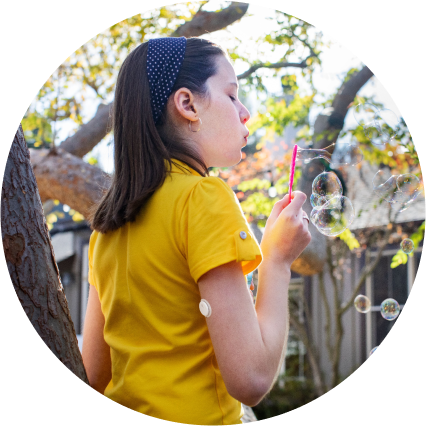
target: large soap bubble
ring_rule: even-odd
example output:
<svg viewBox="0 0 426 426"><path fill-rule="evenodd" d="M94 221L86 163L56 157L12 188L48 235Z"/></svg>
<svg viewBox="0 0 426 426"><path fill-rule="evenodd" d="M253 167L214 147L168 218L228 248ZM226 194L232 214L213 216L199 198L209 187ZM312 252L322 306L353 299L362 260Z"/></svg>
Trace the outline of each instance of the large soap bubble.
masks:
<svg viewBox="0 0 426 426"><path fill-rule="evenodd" d="M311 222L317 227L318 231L327 236L334 236L338 235L351 225L355 216L353 207L351 201L346 196L333 196L326 203L318 207L314 207L311 212Z"/></svg>
<svg viewBox="0 0 426 426"><path fill-rule="evenodd" d="M380 311L383 318L389 321L396 319L400 312L400 307L397 301L391 298L388 298L381 303L381 306Z"/></svg>
<svg viewBox="0 0 426 426"><path fill-rule="evenodd" d="M382 147L386 144L394 140L400 128L400 120L396 114L392 110L386 109L379 109L373 105L368 103L361 104L351 107L352 114L356 122L363 127L365 135L373 144Z"/></svg>
<svg viewBox="0 0 426 426"><path fill-rule="evenodd" d="M323 149L310 149L298 148L296 160L300 160L307 164L316 159L324 159L334 167L348 165L355 165L359 163L363 160L363 156L360 150L357 142L338 142ZM333 154L332 154L326 150L334 146Z"/></svg>
<svg viewBox="0 0 426 426"><path fill-rule="evenodd" d="M342 195L343 191L341 183L339 179L335 173L331 172L323 172L317 176L314 180L312 184L312 193L317 194L315 195L329 197L337 195Z"/></svg>
<svg viewBox="0 0 426 426"><path fill-rule="evenodd" d="M374 122L379 130L381 138L384 143L393 141L399 130L400 122L398 117L392 110L386 109L382 109L375 114Z"/></svg>
<svg viewBox="0 0 426 426"><path fill-rule="evenodd" d="M351 107L353 117L358 124L364 127L369 127L375 124L375 117L378 112L378 108L371 104L367 103L361 103Z"/></svg>
<svg viewBox="0 0 426 426"><path fill-rule="evenodd" d="M336 236L345 230L352 222L354 218L354 210L352 204L348 198L342 195L343 191L341 183L336 174L332 172L323 172L315 178L312 184L312 193L310 201L313 208L310 215L312 223L317 227L318 231L328 236Z"/></svg>
<svg viewBox="0 0 426 426"><path fill-rule="evenodd" d="M420 194L420 181L414 174L392 175L388 168L378 171L375 175L372 182L374 191L376 195L392 204L397 203L401 203L401 210L405 209L409 203L411 203Z"/></svg>
<svg viewBox="0 0 426 426"><path fill-rule="evenodd" d="M363 159L363 155L360 150L357 142L353 141L347 143L341 142L337 142L334 149L333 153L331 157L331 166L334 167L344 165L355 165L360 163Z"/></svg>

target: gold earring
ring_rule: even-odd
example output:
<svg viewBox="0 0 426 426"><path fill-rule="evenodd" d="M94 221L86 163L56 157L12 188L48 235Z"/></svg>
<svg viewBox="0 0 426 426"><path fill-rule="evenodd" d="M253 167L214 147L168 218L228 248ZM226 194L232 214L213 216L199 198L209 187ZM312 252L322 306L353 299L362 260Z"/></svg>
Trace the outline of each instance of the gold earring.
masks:
<svg viewBox="0 0 426 426"><path fill-rule="evenodd" d="M194 131L192 129L192 123L189 119L189 128L191 132L196 132L200 131L202 123L201 118L199 118L200 124L200 126L198 130Z"/></svg>

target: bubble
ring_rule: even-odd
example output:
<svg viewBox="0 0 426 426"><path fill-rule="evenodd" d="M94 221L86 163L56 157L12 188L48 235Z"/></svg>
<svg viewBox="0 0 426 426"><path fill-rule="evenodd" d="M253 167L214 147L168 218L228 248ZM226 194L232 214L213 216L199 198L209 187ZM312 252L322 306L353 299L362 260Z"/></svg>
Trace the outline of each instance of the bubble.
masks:
<svg viewBox="0 0 426 426"><path fill-rule="evenodd" d="M312 184L312 193L322 197L327 196L331 196L342 195L343 191L341 183L339 179L335 173L331 172L323 172L317 176L314 180Z"/></svg>
<svg viewBox="0 0 426 426"><path fill-rule="evenodd" d="M328 148L335 147L332 154L325 149L308 149L298 148L296 160L301 161L306 165L315 159L324 159L333 166L354 165L358 164L363 160L363 156L360 150L357 142L338 142L327 147Z"/></svg>
<svg viewBox="0 0 426 426"><path fill-rule="evenodd" d="M348 198L342 195L343 191L341 183L336 174L332 172L323 172L316 177L312 184L312 193L310 201L313 208L310 217L313 224L317 227L318 231L328 236L335 236L341 233L352 223L355 216L352 204Z"/></svg>
<svg viewBox="0 0 426 426"><path fill-rule="evenodd" d="M338 195L330 198L325 204L313 208L310 215L311 221L321 233L327 236L335 236L341 233L352 224L355 216L354 210L351 202L347 197Z"/></svg>
<svg viewBox="0 0 426 426"><path fill-rule="evenodd" d="M375 114L374 121L376 125L380 129L380 133L384 142L391 142L396 136L400 126L400 121L398 117L392 110L386 109L382 109Z"/></svg>
<svg viewBox="0 0 426 426"><path fill-rule="evenodd" d="M349 165L355 165L360 163L363 159L363 155L360 150L357 142L344 143L342 142L337 142L334 149L333 153L331 157L331 162L332 166Z"/></svg>
<svg viewBox="0 0 426 426"><path fill-rule="evenodd" d="M369 354L370 357L374 352L375 352L378 347L377 345L376 347L372 348Z"/></svg>
<svg viewBox="0 0 426 426"><path fill-rule="evenodd" d="M382 137L381 128L374 122L364 126L364 132L366 137L375 145L380 147L384 147L385 146L385 142L384 142Z"/></svg>
<svg viewBox="0 0 426 426"><path fill-rule="evenodd" d="M307 164L311 162L312 160L321 158L325 160L330 163L331 161L331 154L327 151L324 149L308 149L298 148L296 159L296 160L300 160L304 162L303 163Z"/></svg>
<svg viewBox="0 0 426 426"><path fill-rule="evenodd" d="M351 108L353 117L358 124L364 127L367 126L368 128L371 124L375 125L375 119L377 112L378 114L378 109L374 105L367 103L361 103L352 107Z"/></svg>
<svg viewBox="0 0 426 426"><path fill-rule="evenodd" d="M310 198L310 202L312 206L313 207L317 207L325 204L331 197L327 196L321 196L315 193L312 193Z"/></svg>
<svg viewBox="0 0 426 426"><path fill-rule="evenodd" d="M409 254L414 250L414 242L410 239L404 239L401 243L400 245L401 249L404 253Z"/></svg>
<svg viewBox="0 0 426 426"><path fill-rule="evenodd" d="M351 108L353 116L358 125L362 126L366 137L375 145L382 147L386 144L394 140L400 128L400 120L396 114L390 109L384 109L380 110L372 104L366 103L362 104L359 104Z"/></svg>
<svg viewBox="0 0 426 426"><path fill-rule="evenodd" d="M396 319L400 312L400 307L397 301L391 298L388 298L381 303L381 309L380 307L381 314L383 318L389 321Z"/></svg>
<svg viewBox="0 0 426 426"><path fill-rule="evenodd" d="M372 182L374 191L380 198L385 200L390 203L400 203L402 208L405 210L407 204L411 203L419 195L420 189L420 180L414 175L410 174L396 175L392 175L388 168L383 170L379 170L374 177Z"/></svg>
<svg viewBox="0 0 426 426"><path fill-rule="evenodd" d="M371 307L371 303L368 297L367 297L363 295L358 295L354 300L354 305L357 311L361 313L366 313L370 311Z"/></svg>

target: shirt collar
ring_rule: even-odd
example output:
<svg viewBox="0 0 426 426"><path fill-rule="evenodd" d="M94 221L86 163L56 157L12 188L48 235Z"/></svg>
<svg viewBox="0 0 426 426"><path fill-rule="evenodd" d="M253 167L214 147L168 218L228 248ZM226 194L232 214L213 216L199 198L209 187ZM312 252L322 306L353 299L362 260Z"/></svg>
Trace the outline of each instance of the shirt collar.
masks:
<svg viewBox="0 0 426 426"><path fill-rule="evenodd" d="M196 171L194 169L183 162L174 158L172 158L171 171L171 173L190 174L197 176L202 176Z"/></svg>

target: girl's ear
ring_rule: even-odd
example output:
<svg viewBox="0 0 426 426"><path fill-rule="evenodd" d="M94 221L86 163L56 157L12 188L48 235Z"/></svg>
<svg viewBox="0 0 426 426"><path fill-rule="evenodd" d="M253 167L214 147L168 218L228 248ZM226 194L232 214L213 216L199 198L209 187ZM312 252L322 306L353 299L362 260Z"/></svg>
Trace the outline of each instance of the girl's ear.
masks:
<svg viewBox="0 0 426 426"><path fill-rule="evenodd" d="M178 113L184 118L191 121L195 121L198 120L198 107L195 101L195 99L191 91L185 88L181 88L174 94L173 99L175 107Z"/></svg>

